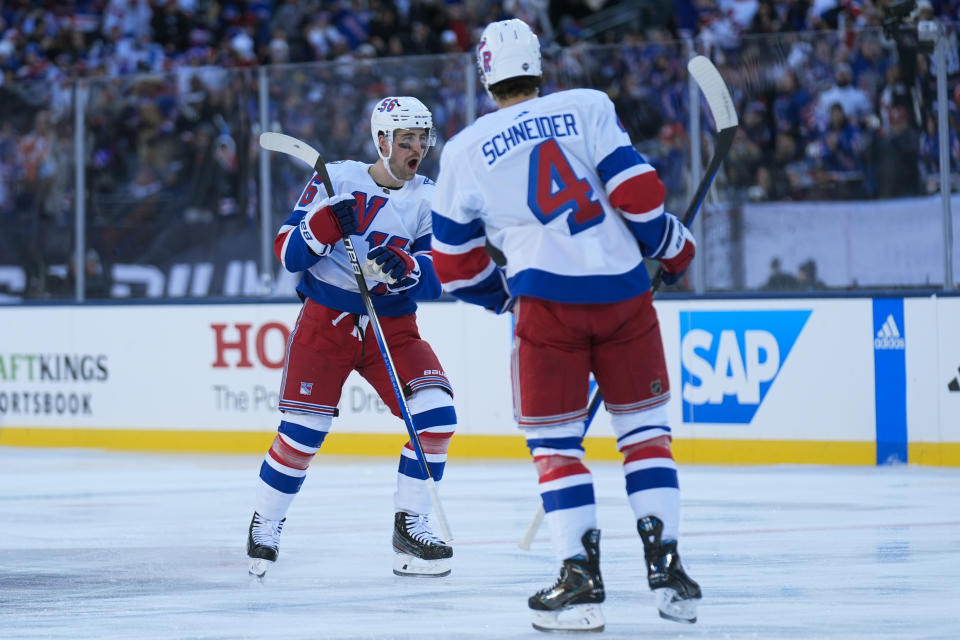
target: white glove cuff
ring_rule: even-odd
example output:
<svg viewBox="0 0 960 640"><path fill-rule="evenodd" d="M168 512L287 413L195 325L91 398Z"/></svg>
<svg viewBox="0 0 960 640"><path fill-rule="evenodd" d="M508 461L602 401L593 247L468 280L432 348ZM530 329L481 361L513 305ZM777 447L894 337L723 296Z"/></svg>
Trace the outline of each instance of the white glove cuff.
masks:
<svg viewBox="0 0 960 640"><path fill-rule="evenodd" d="M661 259L669 260L677 256L688 242L694 246L696 244L692 234L687 228L678 221L676 224L676 230L670 242L664 249Z"/></svg>
<svg viewBox="0 0 960 640"><path fill-rule="evenodd" d="M321 257L329 255L333 248L333 245L323 244L314 237L310 230L310 219L322 209L318 209L307 213L301 220L299 224L299 231L304 241L313 253Z"/></svg>
<svg viewBox="0 0 960 640"><path fill-rule="evenodd" d="M665 223L664 232L660 244L650 257L658 260L671 259L680 253L687 241L696 246L694 237L687 227L681 223L679 219L674 215L669 213L664 213L665 219Z"/></svg>

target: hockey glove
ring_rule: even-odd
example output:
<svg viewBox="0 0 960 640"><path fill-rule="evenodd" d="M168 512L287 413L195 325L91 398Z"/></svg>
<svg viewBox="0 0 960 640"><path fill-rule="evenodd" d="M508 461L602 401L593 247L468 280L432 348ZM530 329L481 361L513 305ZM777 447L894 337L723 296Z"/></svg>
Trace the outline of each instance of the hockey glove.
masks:
<svg viewBox="0 0 960 640"><path fill-rule="evenodd" d="M680 280L694 257L696 249L696 242L691 232L673 214L665 213L666 218L663 237L657 252L653 257L659 261L663 269L662 282L667 285L672 285Z"/></svg>
<svg viewBox="0 0 960 640"><path fill-rule="evenodd" d="M325 255L329 253L331 246L347 235L352 235L358 232L358 223L355 211L356 200L351 194L341 194L319 201L313 211L307 213L301 221L299 226L300 232L309 248L318 255Z"/></svg>
<svg viewBox="0 0 960 640"><path fill-rule="evenodd" d="M419 282L421 274L419 264L413 256L402 248L384 245L372 249L366 256L366 272L372 277L386 283L388 291L399 292L411 288Z"/></svg>

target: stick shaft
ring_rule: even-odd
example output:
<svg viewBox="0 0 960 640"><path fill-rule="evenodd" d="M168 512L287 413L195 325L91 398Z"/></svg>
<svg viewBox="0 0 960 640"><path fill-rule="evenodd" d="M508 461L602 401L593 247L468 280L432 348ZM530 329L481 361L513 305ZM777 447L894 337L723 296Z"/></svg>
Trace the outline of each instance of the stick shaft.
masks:
<svg viewBox="0 0 960 640"><path fill-rule="evenodd" d="M436 484L429 467L419 436L413 423L392 357L390 352L351 238L344 235L343 241L369 321L379 347L405 425L412 445L426 477L425 485L430 497L437 523L441 533L447 542L452 542L452 534L436 488ZM299 140L282 134L264 133L261 137L261 144L264 148L291 154L310 165L310 160L314 160L312 164L314 170L320 178L329 197L335 195L332 183L323 158L318 152Z"/></svg>
<svg viewBox="0 0 960 640"><path fill-rule="evenodd" d="M735 125L718 133L718 142L713 155L692 199L688 205L681 222L689 228L698 213L720 167L730 150L737 128ZM659 265L651 284L652 293L656 294L662 284L663 274L663 267Z"/></svg>

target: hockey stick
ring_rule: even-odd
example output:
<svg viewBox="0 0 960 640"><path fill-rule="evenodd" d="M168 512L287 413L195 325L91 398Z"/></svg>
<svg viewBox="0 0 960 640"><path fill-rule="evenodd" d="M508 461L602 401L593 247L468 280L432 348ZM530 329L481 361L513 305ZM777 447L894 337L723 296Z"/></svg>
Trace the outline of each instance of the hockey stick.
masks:
<svg viewBox="0 0 960 640"><path fill-rule="evenodd" d="M690 226L697 214L722 162L730 151L738 126L738 119L731 95L721 75L711 61L704 56L696 56L688 62L687 68L705 97L717 130L717 143L707 169L696 190L681 220L684 226ZM542 503L538 509L519 545L521 549L528 551L545 515ZM588 429L599 407L602 397L598 386L589 402L584 434ZM663 268L659 265L651 283L651 294L654 298L663 281Z"/></svg>
<svg viewBox="0 0 960 640"><path fill-rule="evenodd" d="M730 150L738 127L738 119L731 95L721 75L709 59L701 55L689 60L687 67L689 72L705 97L717 129L717 140L715 149L706 171L698 186L693 198L688 205L681 222L688 227L692 224L720 167ZM663 277L663 268L659 265L651 284L654 295L661 286Z"/></svg>
<svg viewBox="0 0 960 640"><path fill-rule="evenodd" d="M441 532L446 542L452 542L453 538L444 511L440 502L435 482L426 459L423 448L410 414L389 349L386 342L368 287L350 237L344 235L343 240L369 320L382 355L409 437L426 476L425 482ZM329 197L334 195L333 187L323 159L319 152L300 140L284 134L273 132L265 132L260 135L260 145L265 149L290 155L297 158L313 168L320 177Z"/></svg>

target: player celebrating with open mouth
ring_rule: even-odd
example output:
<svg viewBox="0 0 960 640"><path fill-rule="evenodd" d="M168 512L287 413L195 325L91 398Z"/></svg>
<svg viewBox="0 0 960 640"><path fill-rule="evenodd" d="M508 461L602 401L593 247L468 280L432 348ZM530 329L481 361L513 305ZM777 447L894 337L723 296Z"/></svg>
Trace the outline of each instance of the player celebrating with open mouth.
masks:
<svg viewBox="0 0 960 640"><path fill-rule="evenodd" d="M260 467L258 491L247 543L251 574L261 577L278 556L279 539L288 511L305 478L309 465L330 430L345 381L354 369L367 380L394 414L401 417L400 403L374 334L357 279L343 241L348 235L356 253L367 258L362 270L404 397L430 472L426 473L409 441L401 451L394 502L394 572L398 575L442 576L450 573L451 546L435 534L430 519L432 502L426 481L442 479L448 446L456 425L451 385L430 345L420 337L416 321L416 300L437 298L442 292L431 259L431 201L435 183L415 172L435 139L431 112L416 97L387 97L376 104L371 115L371 132L379 158L373 165L350 160L325 164L335 195L327 193L320 175L313 176L275 240L275 253L288 271L303 273L297 291L304 303L288 342L279 403L281 418L277 434Z"/></svg>

